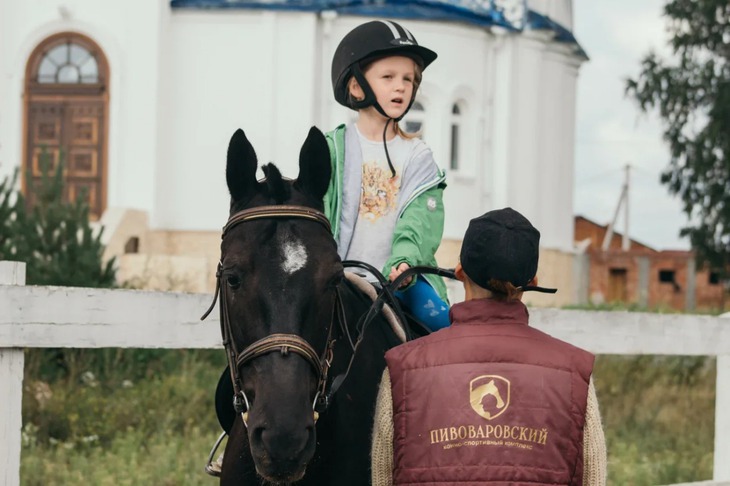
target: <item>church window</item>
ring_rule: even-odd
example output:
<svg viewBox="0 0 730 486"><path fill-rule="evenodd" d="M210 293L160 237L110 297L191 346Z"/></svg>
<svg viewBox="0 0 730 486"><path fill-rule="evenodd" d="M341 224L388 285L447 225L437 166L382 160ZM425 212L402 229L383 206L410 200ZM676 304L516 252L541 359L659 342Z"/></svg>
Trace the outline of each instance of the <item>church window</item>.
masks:
<svg viewBox="0 0 730 486"><path fill-rule="evenodd" d="M456 171L462 168L460 159L462 150L462 134L463 106L463 102L457 102L452 105L450 131L450 169Z"/></svg>
<svg viewBox="0 0 730 486"><path fill-rule="evenodd" d="M99 82L98 64L94 55L89 49L82 45L73 42L72 38L68 38L65 42L55 46L45 52L39 66L37 77L37 83L57 83L62 84L87 83L95 83Z"/></svg>

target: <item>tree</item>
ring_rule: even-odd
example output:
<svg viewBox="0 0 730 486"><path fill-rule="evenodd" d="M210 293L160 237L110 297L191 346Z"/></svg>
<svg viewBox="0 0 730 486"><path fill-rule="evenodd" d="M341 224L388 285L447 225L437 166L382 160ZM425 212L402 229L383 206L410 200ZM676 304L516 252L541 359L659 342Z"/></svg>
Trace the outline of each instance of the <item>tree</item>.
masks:
<svg viewBox="0 0 730 486"><path fill-rule="evenodd" d="M82 195L75 201L69 202L64 199L63 161L54 171L50 169L47 156L41 155L41 166L43 173L41 180L34 184L30 175L26 178L29 191L34 196L32 204L28 204L22 194L16 190L17 172L0 182L0 259L26 261L26 280L28 284L97 287L113 287L116 281L115 258L103 263L104 246L101 240L102 231L95 231L89 223L89 209Z"/></svg>
<svg viewBox="0 0 730 486"><path fill-rule="evenodd" d="M730 5L727 0L671 0L663 7L674 57L671 62L650 51L643 59L639 76L626 82L626 93L636 101L643 112L657 109L664 125L663 136L670 148L670 163L661 175L661 183L667 186L670 193L679 196L690 222L679 234L688 237L700 263L724 273L730 264Z"/></svg>
<svg viewBox="0 0 730 486"><path fill-rule="evenodd" d="M16 226L17 210L18 205L17 196L13 189L16 185L17 181L17 171L15 171L12 176L7 177L0 182L0 259L17 260L14 234Z"/></svg>

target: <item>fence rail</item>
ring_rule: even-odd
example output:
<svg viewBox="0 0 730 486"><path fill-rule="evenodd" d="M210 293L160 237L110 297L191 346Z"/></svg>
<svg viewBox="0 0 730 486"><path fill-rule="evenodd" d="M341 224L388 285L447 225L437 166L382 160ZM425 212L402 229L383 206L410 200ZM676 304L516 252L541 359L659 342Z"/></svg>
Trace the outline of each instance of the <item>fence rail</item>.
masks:
<svg viewBox="0 0 730 486"><path fill-rule="evenodd" d="M199 317L210 303L211 295L140 291L53 287L25 287L24 263L0 262L0 386L4 399L0 401L0 486L19 486L23 360L23 348L65 347L84 348L117 347L128 348L221 348L217 312L201 323ZM730 351L730 320L711 316L542 309L530 309L532 325L554 336L598 354L637 355L707 355L717 357L714 462L714 481L730 481Z"/></svg>

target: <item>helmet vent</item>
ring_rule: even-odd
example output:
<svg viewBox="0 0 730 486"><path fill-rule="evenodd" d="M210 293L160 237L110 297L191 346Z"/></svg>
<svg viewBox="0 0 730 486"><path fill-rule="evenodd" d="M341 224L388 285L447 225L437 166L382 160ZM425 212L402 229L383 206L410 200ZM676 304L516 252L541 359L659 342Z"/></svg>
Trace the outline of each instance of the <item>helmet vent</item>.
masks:
<svg viewBox="0 0 730 486"><path fill-rule="evenodd" d="M386 25L391 31L394 39L399 39L406 38L412 42L408 43L406 45L412 45L415 40L411 33L406 29L398 24L389 21L381 20L380 22ZM404 41L402 44L406 44Z"/></svg>

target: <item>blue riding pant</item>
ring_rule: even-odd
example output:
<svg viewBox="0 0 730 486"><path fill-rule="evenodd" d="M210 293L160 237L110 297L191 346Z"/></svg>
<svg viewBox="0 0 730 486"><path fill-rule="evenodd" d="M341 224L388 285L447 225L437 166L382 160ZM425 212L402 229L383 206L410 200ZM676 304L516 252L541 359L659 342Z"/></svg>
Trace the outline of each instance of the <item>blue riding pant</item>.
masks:
<svg viewBox="0 0 730 486"><path fill-rule="evenodd" d="M416 277L416 281L410 288L393 293L416 319L428 327L431 331L435 331L445 327L449 326L449 304L444 302L432 286L423 277Z"/></svg>

